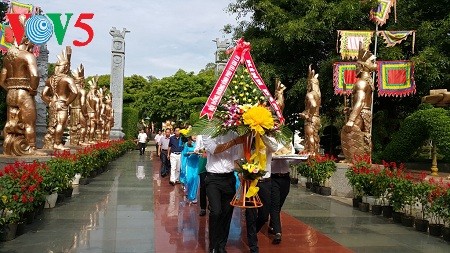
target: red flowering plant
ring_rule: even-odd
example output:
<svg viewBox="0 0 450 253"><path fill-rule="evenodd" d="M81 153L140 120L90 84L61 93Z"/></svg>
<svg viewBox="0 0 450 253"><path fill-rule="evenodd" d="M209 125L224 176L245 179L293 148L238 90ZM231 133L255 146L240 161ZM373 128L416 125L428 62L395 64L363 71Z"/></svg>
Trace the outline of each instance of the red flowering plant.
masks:
<svg viewBox="0 0 450 253"><path fill-rule="evenodd" d="M336 170L335 158L333 156L325 155L324 156L320 155L315 155L309 157L306 164L308 168L309 172L308 174L309 174L313 181L317 183L321 186L325 186L325 181L331 177Z"/></svg>
<svg viewBox="0 0 450 253"><path fill-rule="evenodd" d="M53 158L47 162L47 165L51 171L53 179L53 183L54 185L53 189L48 189L51 191L55 191L60 193L66 189L71 188L71 181L74 176L76 172L75 173L76 166L75 166L77 158L75 154L71 153L70 150L66 150L62 151L56 151ZM53 192L48 192L49 195Z"/></svg>
<svg viewBox="0 0 450 253"><path fill-rule="evenodd" d="M352 165L346 172L345 174L349 181L349 183L352 187L354 196L356 198L362 197L365 192L368 191L366 181L366 175L370 169L371 165L371 159L369 155L360 156L356 155L353 160Z"/></svg>
<svg viewBox="0 0 450 253"><path fill-rule="evenodd" d="M2 224L10 223L18 220L19 217L26 212L34 210L34 203L43 200L43 194L41 190L41 184L43 179L39 172L46 165L38 162L28 163L20 162L16 162L13 164L8 165L4 168L4 172L0 172L0 198L1 196L0 206L2 210L0 222Z"/></svg>
<svg viewBox="0 0 450 253"><path fill-rule="evenodd" d="M420 182L416 182L413 188L413 195L415 199L415 204L420 207L420 216L422 217L415 217L424 220L428 218L428 215L430 207L429 200L429 196L435 187L436 186L424 180L426 177L426 172L422 171L418 177L419 181Z"/></svg>
<svg viewBox="0 0 450 253"><path fill-rule="evenodd" d="M446 220L447 215L450 215L449 207L447 200L449 193L450 189L450 185L445 183L441 177L439 181L434 178L432 176L429 180L429 183L434 186L432 190L428 196L429 210L430 224L440 224L441 222Z"/></svg>

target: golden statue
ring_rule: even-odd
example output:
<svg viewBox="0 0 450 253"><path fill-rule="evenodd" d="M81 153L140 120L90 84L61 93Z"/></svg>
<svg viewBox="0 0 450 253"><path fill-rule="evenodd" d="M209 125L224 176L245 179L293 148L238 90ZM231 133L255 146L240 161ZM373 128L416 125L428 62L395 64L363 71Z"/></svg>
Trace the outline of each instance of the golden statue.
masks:
<svg viewBox="0 0 450 253"><path fill-rule="evenodd" d="M36 59L32 52L34 46L25 35L19 46L15 45L11 46L3 60L3 65L0 77L0 84L7 92L6 102L7 104L7 121L4 130L5 139L3 145L3 153L6 155L14 155L19 156L29 154L36 154L36 106L34 97L37 93L39 82L38 69ZM21 20L23 25L25 20Z"/></svg>
<svg viewBox="0 0 450 253"><path fill-rule="evenodd" d="M93 79L89 80L89 83L90 89L87 95L86 100L86 106L88 118L88 142L92 144L92 143L96 143L96 132L100 114L100 100L98 94L98 89L97 84L98 80L98 76L95 76Z"/></svg>
<svg viewBox="0 0 450 253"><path fill-rule="evenodd" d="M425 103L431 104L438 107L445 107L450 105L450 92L445 89L438 89L434 90L430 90L430 95L422 97L422 102Z"/></svg>
<svg viewBox="0 0 450 253"><path fill-rule="evenodd" d="M86 100L87 92L84 88L85 86L84 71L84 67L81 63L80 66L74 71L72 73L78 93L76 98L70 105L70 144L75 145L86 144L87 122L87 115Z"/></svg>
<svg viewBox="0 0 450 253"><path fill-rule="evenodd" d="M109 139L110 133L114 123L114 111L112 105L112 95L106 88L105 90L104 101L104 105L101 117L103 117L103 140L107 140Z"/></svg>
<svg viewBox="0 0 450 253"><path fill-rule="evenodd" d="M356 74L357 80L352 89L352 107L348 119L341 132L341 145L345 158L346 162L351 162L355 155L367 155L371 156L372 143L371 142L371 129L372 113L371 109L372 103L372 95L374 90L374 86L371 73L377 69L376 58L370 51L363 49L361 42L360 44L358 58L356 65Z"/></svg>
<svg viewBox="0 0 450 253"><path fill-rule="evenodd" d="M58 58L55 68L55 74L48 78L42 94L42 99L49 107L48 131L44 140L44 148L61 150L68 149L63 146L62 141L63 134L68 120L68 107L77 97L78 92L73 78L68 75L70 68L71 49L68 45L57 58Z"/></svg>
<svg viewBox="0 0 450 253"><path fill-rule="evenodd" d="M320 143L320 138L318 132L321 126L320 116L319 112L321 104L321 93L319 85L318 74L315 74L315 71L311 69L311 64L309 67L307 85L307 93L305 99L305 110L299 116L306 120L304 124L305 146L305 152L306 152L312 155L315 155L319 153Z"/></svg>
<svg viewBox="0 0 450 253"><path fill-rule="evenodd" d="M103 135L104 129L105 124L103 115L102 115L105 108L104 99L104 92L105 92L103 88L99 88L101 89L98 89L98 93L97 95L99 99L99 112L97 125L95 133L95 137L98 142L102 140L103 139Z"/></svg>
<svg viewBox="0 0 450 253"><path fill-rule="evenodd" d="M286 88L277 77L276 79L275 95L275 99L277 103L280 108L281 112L283 112L285 106L284 95L284 91Z"/></svg>

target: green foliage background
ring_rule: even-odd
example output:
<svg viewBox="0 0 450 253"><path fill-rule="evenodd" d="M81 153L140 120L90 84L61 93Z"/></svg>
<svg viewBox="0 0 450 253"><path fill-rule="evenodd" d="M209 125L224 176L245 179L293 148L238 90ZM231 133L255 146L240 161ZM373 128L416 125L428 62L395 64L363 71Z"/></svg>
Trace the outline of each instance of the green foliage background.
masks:
<svg viewBox="0 0 450 253"><path fill-rule="evenodd" d="M122 125L123 131L125 134L125 139L130 140L135 139L137 138L138 130L139 132L137 123L139 122L139 112L137 109L125 106L123 109Z"/></svg>
<svg viewBox="0 0 450 253"><path fill-rule="evenodd" d="M252 44L252 54L259 71L266 82L273 85L276 76L287 86L286 107L284 112L288 124L297 129L302 128L304 122L296 115L304 109L304 97L306 93L306 80L308 65L312 64L314 69L318 70L322 96L321 114L326 124L333 124L339 128L343 121L342 107L343 97L334 95L332 81L332 63L341 60L336 51L337 30L375 30L375 24L368 19L370 9L376 5L376 1L330 0L237 0L229 5L228 11L241 18L238 26L227 25L224 30L232 33L234 38L243 37ZM428 95L430 89L450 88L450 0L410 0L408 1L397 1L397 21L395 23L393 9L386 24L379 30L416 30L415 55L411 49L412 38L410 37L399 45L387 49L381 37L378 38L377 49L377 60L412 60L415 65L415 77L417 92L414 96L399 98L374 96L373 142L375 153L381 154L382 150L392 139L392 134L398 130L403 119L416 110L422 96ZM372 42L371 51L376 43Z"/></svg>

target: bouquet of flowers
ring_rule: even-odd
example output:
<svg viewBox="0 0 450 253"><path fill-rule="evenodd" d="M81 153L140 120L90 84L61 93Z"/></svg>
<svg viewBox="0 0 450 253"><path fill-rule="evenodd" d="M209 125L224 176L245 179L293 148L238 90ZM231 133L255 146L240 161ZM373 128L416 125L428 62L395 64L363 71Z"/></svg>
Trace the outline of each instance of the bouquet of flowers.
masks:
<svg viewBox="0 0 450 253"><path fill-rule="evenodd" d="M272 111L266 104L268 99L262 93L252 82L248 70L240 67L225 93L221 103L219 104L216 112L212 120L200 119L192 128L191 132L203 135L208 135L214 138L232 131L241 136L248 135L247 141L244 144L244 153L245 159L238 160L238 168L235 170L240 173L243 180L248 180L252 181L250 186L246 194L247 198L255 196L259 189L256 186L259 178L265 174L266 160L265 146L262 140L262 136L273 136L278 141L282 143L289 143L291 140L292 133L288 128L281 124ZM254 153L250 152L254 146Z"/></svg>
<svg viewBox="0 0 450 253"><path fill-rule="evenodd" d="M266 151L262 136L272 136L279 142L285 144L291 142L292 132L282 124L284 120L279 106L268 90L257 70L250 54L250 43L246 42L242 38L237 41L234 49L228 52L233 52L199 116L208 115L208 119L200 119L192 128L193 135L205 135L213 138L233 131L239 136L247 136L246 140L243 144L245 160L240 161L237 170L240 174L241 182L245 186L240 188L239 192L243 189L240 196L235 196L234 200L238 198L243 205L236 204L245 208L245 198L259 199L257 195L258 189L256 185L260 177L265 174L266 160ZM260 205L260 201L254 201L253 207ZM245 62L246 69L240 65ZM252 146L254 146L254 150L252 154Z"/></svg>

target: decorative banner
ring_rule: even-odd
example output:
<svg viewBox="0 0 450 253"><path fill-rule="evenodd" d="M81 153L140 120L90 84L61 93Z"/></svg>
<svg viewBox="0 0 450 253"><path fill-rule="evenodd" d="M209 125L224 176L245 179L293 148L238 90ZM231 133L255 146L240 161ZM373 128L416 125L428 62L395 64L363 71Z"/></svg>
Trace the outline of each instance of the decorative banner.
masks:
<svg viewBox="0 0 450 253"><path fill-rule="evenodd" d="M394 9L395 17L395 22L397 22L396 5L396 0L378 0L378 6L371 10L370 13L370 20L381 26L384 25L389 17L389 13L391 12L391 8L393 5Z"/></svg>
<svg viewBox="0 0 450 253"><path fill-rule="evenodd" d="M9 25L9 20L5 16L5 22L1 24L0 50L2 54L6 54L8 49L14 44L14 37L13 32ZM13 2L6 2L10 4L9 5L7 13L26 14L30 14L32 15L39 14L40 10L40 7L34 6L31 4L27 4L11 1ZM36 44L33 49L33 54L37 57L39 56L40 48Z"/></svg>
<svg viewBox="0 0 450 253"><path fill-rule="evenodd" d="M244 56L245 64L253 81L262 92L264 96L268 99L272 107L275 111L282 125L284 122L284 118L282 114L281 110L277 102L272 96L260 75L257 70L249 51L245 51L247 52L244 52Z"/></svg>
<svg viewBox="0 0 450 253"><path fill-rule="evenodd" d="M15 39L12 37L11 39L11 36L8 36L7 31L13 32L12 31L9 27L9 26L2 24L0 24L1 28L0 33L1 33L0 42L0 50L2 54L6 54L8 49L11 47L11 42Z"/></svg>
<svg viewBox="0 0 450 253"><path fill-rule="evenodd" d="M356 63L354 62L335 62L333 68L333 82L334 90L335 94L340 95L350 95L352 91L353 86L356 82L357 78L356 77Z"/></svg>
<svg viewBox="0 0 450 253"><path fill-rule="evenodd" d="M364 49L368 51L373 35L374 31L346 31L338 30L338 39L340 35L340 51L342 59L356 59L358 55L360 41L362 44Z"/></svg>
<svg viewBox="0 0 450 253"><path fill-rule="evenodd" d="M408 36L412 34L413 35L412 48L412 53L414 53L415 41L415 30L410 30L412 31L379 31L378 34L382 36L387 47L392 47L400 43L404 40L406 40Z"/></svg>
<svg viewBox="0 0 450 253"><path fill-rule="evenodd" d="M280 108L268 90L263 80L257 71L257 70L250 53L250 43L246 42L242 38L237 41L236 46L223 71L216 83L209 97L200 114L200 118L207 114L208 119L212 119L213 116L226 90L234 75L239 64L245 63L246 67L249 72L252 79L257 86L268 99L271 105L275 111L281 123L285 122L280 109ZM229 53L231 49L226 52Z"/></svg>
<svg viewBox="0 0 450 253"><path fill-rule="evenodd" d="M378 61L378 96L407 96L413 94L415 94L416 90L414 79L414 67L412 61Z"/></svg>

